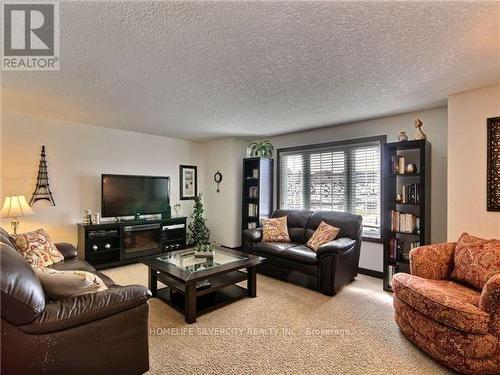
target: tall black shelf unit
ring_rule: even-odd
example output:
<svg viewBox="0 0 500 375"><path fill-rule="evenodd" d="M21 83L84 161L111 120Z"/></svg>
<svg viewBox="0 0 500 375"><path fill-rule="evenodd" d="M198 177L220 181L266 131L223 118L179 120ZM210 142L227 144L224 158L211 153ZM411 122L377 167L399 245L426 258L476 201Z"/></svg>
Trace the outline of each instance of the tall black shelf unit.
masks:
<svg viewBox="0 0 500 375"><path fill-rule="evenodd" d="M387 291L393 291L390 284L392 275L397 272L410 272L408 253L411 249L412 244L422 246L430 243L431 185L431 144L425 140L416 140L384 144L382 168L383 178L383 204L382 233L384 245L384 256L383 269L384 273L383 288ZM419 227L411 232L396 230L392 224L394 210L404 214L411 214L419 218ZM404 157L405 167L409 163L415 164L417 168L415 173L404 173L394 171L394 165L398 157ZM404 202L397 200L397 194L402 194L403 186L406 190L411 189ZM396 240L399 246L395 245ZM396 253L393 248L397 248ZM417 188L413 187L418 184Z"/></svg>
<svg viewBox="0 0 500 375"><path fill-rule="evenodd" d="M272 214L273 200L273 159L269 158L255 157L243 159L242 203L242 230L254 227L260 227L262 219L268 218Z"/></svg>

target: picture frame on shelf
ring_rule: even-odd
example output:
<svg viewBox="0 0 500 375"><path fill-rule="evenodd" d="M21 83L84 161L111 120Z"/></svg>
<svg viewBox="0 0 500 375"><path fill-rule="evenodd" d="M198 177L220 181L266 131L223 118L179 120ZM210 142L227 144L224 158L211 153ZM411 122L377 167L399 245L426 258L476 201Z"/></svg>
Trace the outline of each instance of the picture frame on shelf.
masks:
<svg viewBox="0 0 500 375"><path fill-rule="evenodd" d="M197 166L185 165L180 165L179 168L180 193L179 194L180 200L193 200L197 195Z"/></svg>

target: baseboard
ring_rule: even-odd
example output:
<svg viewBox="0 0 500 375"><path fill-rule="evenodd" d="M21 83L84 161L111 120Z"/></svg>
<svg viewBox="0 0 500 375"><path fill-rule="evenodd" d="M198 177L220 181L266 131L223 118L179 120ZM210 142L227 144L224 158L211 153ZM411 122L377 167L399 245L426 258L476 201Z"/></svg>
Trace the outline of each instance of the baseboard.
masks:
<svg viewBox="0 0 500 375"><path fill-rule="evenodd" d="M374 277L378 278L383 279L383 272L367 269L362 268L358 268L358 273L365 275Z"/></svg>

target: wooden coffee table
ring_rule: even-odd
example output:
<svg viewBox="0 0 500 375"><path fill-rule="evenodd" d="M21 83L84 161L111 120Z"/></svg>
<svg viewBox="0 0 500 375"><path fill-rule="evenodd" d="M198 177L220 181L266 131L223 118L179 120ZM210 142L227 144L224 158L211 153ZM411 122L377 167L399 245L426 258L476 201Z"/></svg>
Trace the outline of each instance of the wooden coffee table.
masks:
<svg viewBox="0 0 500 375"><path fill-rule="evenodd" d="M196 322L196 317L200 315L247 296L252 298L256 297L256 266L263 262L265 258L228 249L217 247L213 258L198 258L194 256L194 249L186 249L148 257L141 258L142 263L149 267L149 288L154 296L158 297L185 315L185 321L190 324ZM235 284L247 280L247 289ZM168 286L158 290L158 281Z"/></svg>

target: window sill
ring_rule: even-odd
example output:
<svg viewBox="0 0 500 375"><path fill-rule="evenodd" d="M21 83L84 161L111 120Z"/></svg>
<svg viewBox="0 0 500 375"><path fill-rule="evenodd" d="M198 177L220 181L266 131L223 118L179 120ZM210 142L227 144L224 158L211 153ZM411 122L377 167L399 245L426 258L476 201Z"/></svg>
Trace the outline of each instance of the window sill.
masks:
<svg viewBox="0 0 500 375"><path fill-rule="evenodd" d="M367 242L378 243L383 244L383 240L382 238L368 237L362 237L362 242Z"/></svg>

